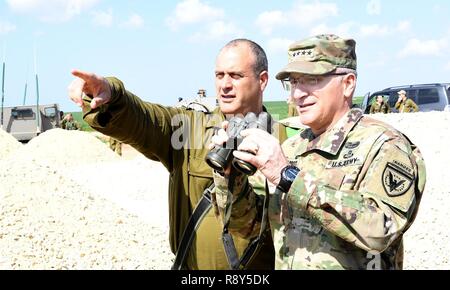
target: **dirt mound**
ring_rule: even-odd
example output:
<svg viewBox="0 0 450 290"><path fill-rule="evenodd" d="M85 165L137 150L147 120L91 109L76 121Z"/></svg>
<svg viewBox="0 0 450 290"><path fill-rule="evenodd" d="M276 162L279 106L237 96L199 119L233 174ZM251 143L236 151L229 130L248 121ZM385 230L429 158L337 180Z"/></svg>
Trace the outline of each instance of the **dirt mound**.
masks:
<svg viewBox="0 0 450 290"><path fill-rule="evenodd" d="M26 145L11 154L10 159L23 162L36 161L43 164L61 168L75 166L83 164L118 160L120 157L113 152L102 142L91 134L85 132L74 130L65 130L57 128L45 132L29 141Z"/></svg>
<svg viewBox="0 0 450 290"><path fill-rule="evenodd" d="M45 132L0 162L0 243L0 269L170 269L172 255L168 246L167 220L162 220L161 211L167 212L166 205L167 191L161 192L156 184L147 178L143 178L144 173L151 174L150 170L164 171L149 160L123 160L112 152L106 145L90 134L83 132L56 129ZM151 204L148 200L159 205L159 209L154 215L143 218L130 204ZM167 174L159 176L158 181L167 184ZM133 179L134 171L143 173L139 177L141 181ZM128 190L116 190L119 184Z"/></svg>
<svg viewBox="0 0 450 290"><path fill-rule="evenodd" d="M7 157L13 152L21 148L22 144L19 142L11 135L2 129L0 129L0 160L5 158Z"/></svg>

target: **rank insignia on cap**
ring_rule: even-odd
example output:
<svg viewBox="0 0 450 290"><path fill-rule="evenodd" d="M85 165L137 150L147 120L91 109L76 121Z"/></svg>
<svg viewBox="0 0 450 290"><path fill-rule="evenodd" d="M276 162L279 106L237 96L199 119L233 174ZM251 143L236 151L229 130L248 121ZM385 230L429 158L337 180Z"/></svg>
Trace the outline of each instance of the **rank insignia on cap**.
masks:
<svg viewBox="0 0 450 290"><path fill-rule="evenodd" d="M293 52L292 54L292 58L303 57L301 58L312 57L315 55L313 49L301 49L303 50L298 50Z"/></svg>
<svg viewBox="0 0 450 290"><path fill-rule="evenodd" d="M413 176L395 164L388 162L384 170L382 178L382 182L385 190L388 195L393 197L396 196L400 196L404 194L411 186L413 182L414 178Z"/></svg>

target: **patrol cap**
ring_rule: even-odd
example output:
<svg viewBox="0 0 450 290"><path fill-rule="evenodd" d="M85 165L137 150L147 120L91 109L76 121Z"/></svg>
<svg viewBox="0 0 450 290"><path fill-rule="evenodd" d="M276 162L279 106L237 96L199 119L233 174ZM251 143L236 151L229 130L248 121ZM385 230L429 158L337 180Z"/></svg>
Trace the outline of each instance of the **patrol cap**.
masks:
<svg viewBox="0 0 450 290"><path fill-rule="evenodd" d="M322 34L299 41L295 42L289 46L288 53L288 65L280 72L275 76L279 81L288 77L290 73L298 73L314 75L322 75L331 72L337 68L346 68L356 70L357 66L355 47L357 43L352 39L344 39L332 34Z"/></svg>
<svg viewBox="0 0 450 290"><path fill-rule="evenodd" d="M404 90L400 90L398 93L399 95L402 94L406 95L406 91Z"/></svg>

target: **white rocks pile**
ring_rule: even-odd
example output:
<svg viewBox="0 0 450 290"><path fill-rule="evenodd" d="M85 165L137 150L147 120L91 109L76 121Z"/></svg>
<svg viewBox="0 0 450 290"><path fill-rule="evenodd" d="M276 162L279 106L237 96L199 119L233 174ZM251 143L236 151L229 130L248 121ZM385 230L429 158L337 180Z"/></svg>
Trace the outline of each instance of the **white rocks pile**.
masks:
<svg viewBox="0 0 450 290"><path fill-rule="evenodd" d="M172 255L168 247L167 204L167 172L157 163L141 158L137 160L123 160L112 152L109 148L96 138L84 132L55 129L46 132L19 148L0 159L0 269L170 269ZM150 177L155 170L158 177L154 182ZM4 150L3 143L0 151Z"/></svg>
<svg viewBox="0 0 450 290"><path fill-rule="evenodd" d="M15 151L20 148L22 144L16 140L13 136L9 134L2 129L0 129L0 160L6 158L10 153Z"/></svg>

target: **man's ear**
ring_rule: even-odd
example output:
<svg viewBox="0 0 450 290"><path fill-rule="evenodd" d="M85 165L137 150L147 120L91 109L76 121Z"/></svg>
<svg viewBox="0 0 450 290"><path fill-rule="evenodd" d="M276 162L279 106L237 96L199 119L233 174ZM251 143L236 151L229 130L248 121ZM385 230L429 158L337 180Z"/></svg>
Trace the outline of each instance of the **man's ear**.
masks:
<svg viewBox="0 0 450 290"><path fill-rule="evenodd" d="M343 93L346 98L348 98L352 96L355 90L356 86L356 75L352 73L350 73L346 75L345 76L343 79Z"/></svg>
<svg viewBox="0 0 450 290"><path fill-rule="evenodd" d="M263 70L265 71L262 71L259 75L259 79L261 90L261 91L265 91L264 90L266 87L268 83L269 76L267 71Z"/></svg>

